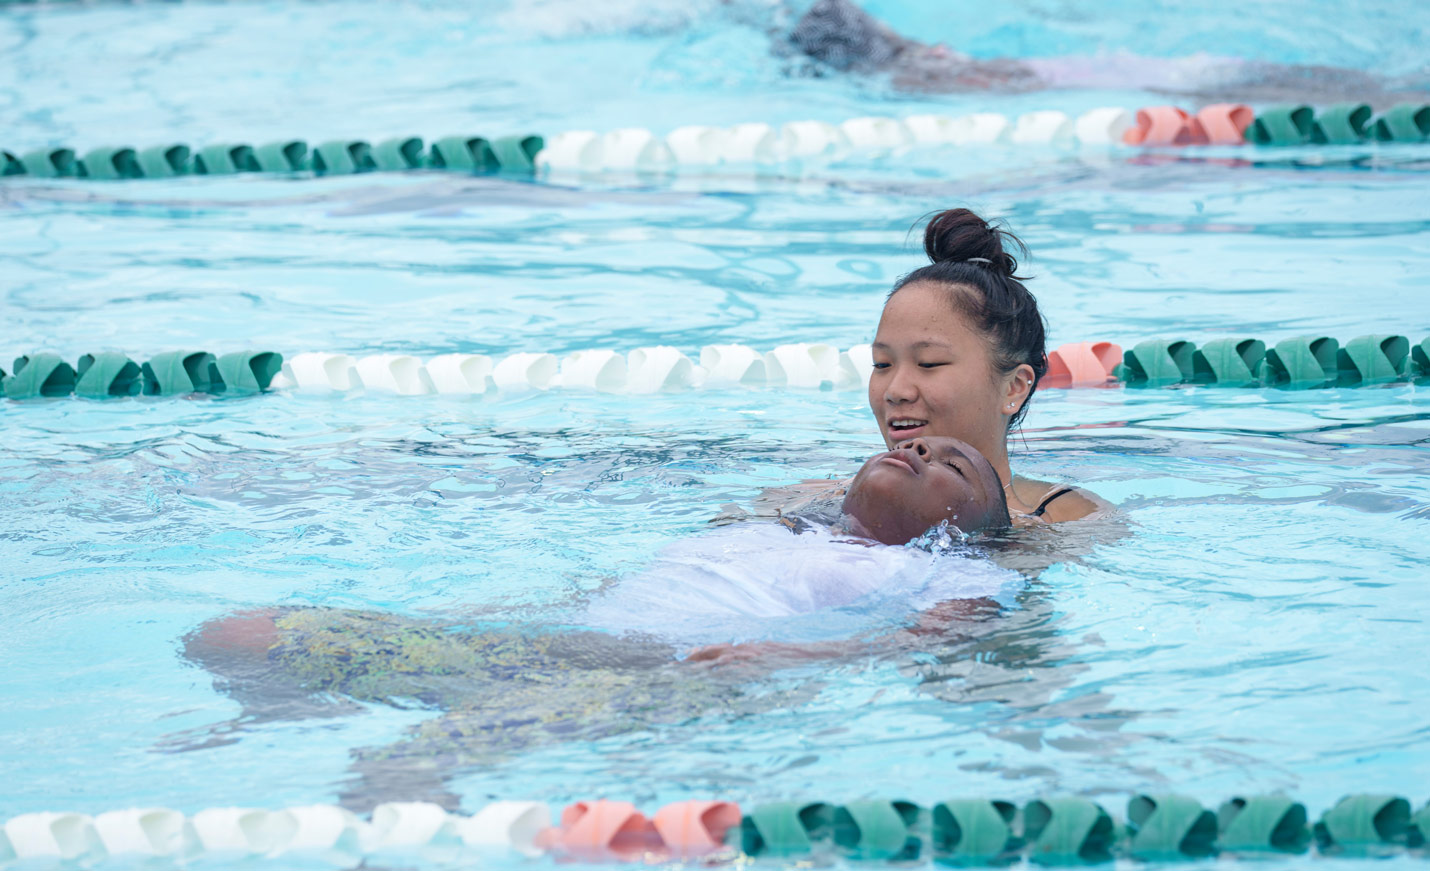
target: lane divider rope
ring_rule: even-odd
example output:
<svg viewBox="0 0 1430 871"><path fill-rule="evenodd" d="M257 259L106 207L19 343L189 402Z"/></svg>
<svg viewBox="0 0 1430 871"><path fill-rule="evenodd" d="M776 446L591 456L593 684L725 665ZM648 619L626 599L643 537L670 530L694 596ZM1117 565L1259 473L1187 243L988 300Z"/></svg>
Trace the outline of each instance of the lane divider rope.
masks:
<svg viewBox="0 0 1430 871"><path fill-rule="evenodd" d="M690 167L769 165L898 154L926 147L994 145L1182 147L1196 145L1342 145L1364 143L1421 143L1430 138L1430 103L1402 103L1376 115L1370 105L1351 102L1318 108L1300 104L1269 107L1258 112L1240 103L1211 104L1192 113L1171 105L1138 108L1098 107L1074 117L1057 110L1034 111L1014 117L988 112L953 117L927 113L903 118L861 117L834 124L818 121L795 121L778 126L751 122L727 127L692 125L680 127L663 136L639 127L602 132L583 130L561 132L547 139L531 134L490 137L467 135L443 137L429 143L416 136L400 136L371 144L365 140L327 140L310 148L304 139L288 139L261 144L221 143L195 149L178 142L149 147L105 146L81 152L62 146L20 152L0 149L0 176L76 177L95 179L123 179L266 172L310 172L319 175L428 169L481 173L637 171L658 172Z"/></svg>
<svg viewBox="0 0 1430 871"><path fill-rule="evenodd" d="M71 177L98 179L166 178L185 175L228 175L257 172L276 173L311 172L317 175L345 175L364 172L431 169L478 173L515 173L529 175L534 171L534 158L545 145L541 136L524 134L492 138L472 135L442 137L429 145L416 136L395 137L372 144L365 140L329 140L311 147L302 139L281 140L264 144L222 143L195 150L179 142L138 149L131 146L104 146L79 153L67 147L50 147L19 153L0 149L0 176L25 175L50 178Z"/></svg>
<svg viewBox="0 0 1430 871"><path fill-rule="evenodd" d="M730 800L693 800L670 803L648 817L628 801L575 801L554 820L549 805L532 801L498 801L467 817L421 801L377 805L366 821L342 807L318 804L272 811L250 808L208 808L190 816L162 808L125 809L92 816L73 813L29 813L9 819L0 828L0 866L41 860L88 863L108 857L184 862L199 857L304 857L345 864L418 855L431 862L460 862L494 854L548 855L575 860L653 863L697 859L703 864L769 858L825 862L831 860L1004 866L1023 858L1045 865L1087 865L1128 858L1146 861L1177 861L1217 856L1247 858L1306 854L1342 858L1381 858L1425 849L1430 835L1430 802L1416 812L1407 798L1386 794L1355 794L1342 798L1312 825L1304 805L1284 795L1237 796L1212 811L1190 796L1140 793L1130 799L1121 822L1092 800L1074 797L1038 798L1022 806L998 799L949 799L926 807L907 800L862 800L839 804L792 801L756 805L745 810Z"/></svg>
<svg viewBox="0 0 1430 871"><path fill-rule="evenodd" d="M200 394L241 395L276 390L347 393L361 391L409 396L436 394L468 396L558 389L637 394L705 388L770 387L822 390L865 389L873 367L872 347L864 343L844 350L824 343L791 343L764 352L738 344L705 345L694 359L672 346L641 347L626 354L604 349L576 351L559 358L551 353L521 352L502 357L454 353L424 359L400 353L355 357L340 353L304 352L287 359L273 351L240 351L217 356L205 351L174 351L161 354L141 364L118 352L86 354L73 366L53 352L17 357L11 375L0 369L0 387L10 400L76 397L92 399ZM1400 335L1366 335L1340 344L1334 337L1310 335L1284 339L1271 346L1255 338L1225 338L1198 345L1182 339L1148 339L1126 350L1111 342L1067 343L1048 353L1048 371L1039 386L1047 389L1192 386L1304 389L1379 385L1430 378L1430 337L1414 344Z"/></svg>
<svg viewBox="0 0 1430 871"><path fill-rule="evenodd" d="M1099 107L1074 117L1055 110L1035 111L1013 118L996 113L978 113L956 117L928 114L902 118L860 117L837 124L801 120L776 127L762 123L747 123L725 128L696 125L680 127L663 137L643 128L626 128L605 133L587 130L569 131L551 136L535 163L542 172L594 172L612 170L660 171L684 167L789 163L793 161L836 160L852 155L895 155L926 147L996 145L1181 147L1195 145L1338 145L1365 142L1419 143L1430 137L1430 104L1400 104L1376 117L1367 104L1337 104L1319 112L1311 106L1274 106L1259 115L1246 104L1224 103L1206 106L1193 115L1176 106L1154 106L1131 111L1118 107Z"/></svg>

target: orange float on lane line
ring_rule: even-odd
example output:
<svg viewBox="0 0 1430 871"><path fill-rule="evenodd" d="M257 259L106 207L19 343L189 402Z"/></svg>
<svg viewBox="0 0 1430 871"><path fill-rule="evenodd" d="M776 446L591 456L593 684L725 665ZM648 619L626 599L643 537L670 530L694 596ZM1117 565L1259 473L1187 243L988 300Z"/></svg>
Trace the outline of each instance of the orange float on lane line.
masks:
<svg viewBox="0 0 1430 871"><path fill-rule="evenodd" d="M724 848L727 830L740 825L742 817L739 806L733 802L692 800L674 803L661 808L654 816L654 826L662 840L674 855L693 856L707 854Z"/></svg>
<svg viewBox="0 0 1430 871"><path fill-rule="evenodd" d="M1158 106L1139 109L1136 114L1135 125L1124 133L1123 140L1126 144L1148 146L1187 146L1207 143L1207 136L1198 120L1190 116L1183 110L1174 106Z"/></svg>
<svg viewBox="0 0 1430 871"><path fill-rule="evenodd" d="M1115 366L1122 362L1123 353L1121 347L1111 342L1083 342L1064 344L1048 354L1048 370L1039 385L1048 388L1093 387L1115 384L1117 380L1112 373Z"/></svg>
<svg viewBox="0 0 1430 871"><path fill-rule="evenodd" d="M1255 119L1255 113L1248 105L1233 103L1218 103L1204 107L1196 114L1196 120L1201 126L1209 144L1218 145L1239 145L1246 143L1245 132Z"/></svg>
<svg viewBox="0 0 1430 871"><path fill-rule="evenodd" d="M550 831L541 844L557 851L589 857L605 856L628 860L640 858L647 854L664 852L664 844L654 825L629 802L599 800L592 802L575 802L563 810L559 829Z"/></svg>

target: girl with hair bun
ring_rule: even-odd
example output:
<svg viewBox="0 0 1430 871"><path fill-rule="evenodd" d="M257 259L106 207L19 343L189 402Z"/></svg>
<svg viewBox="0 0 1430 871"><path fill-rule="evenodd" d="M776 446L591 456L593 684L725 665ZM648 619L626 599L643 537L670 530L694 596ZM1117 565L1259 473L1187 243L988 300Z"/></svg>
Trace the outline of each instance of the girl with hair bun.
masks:
<svg viewBox="0 0 1430 871"><path fill-rule="evenodd" d="M868 388L869 402L885 442L891 448L910 439L933 436L952 437L968 442L990 462L1004 487L1011 514L1051 522L1080 519L1109 506L1094 494L1069 486L1055 486L1012 475L1008 457L1007 436L1021 421L1047 367L1044 322L1036 302L1017 273L1018 264L1009 247L1026 257L1027 247L1011 232L992 225L970 210L959 208L934 214L925 231L923 247L932 262L897 281L886 301L873 345L873 369Z"/></svg>

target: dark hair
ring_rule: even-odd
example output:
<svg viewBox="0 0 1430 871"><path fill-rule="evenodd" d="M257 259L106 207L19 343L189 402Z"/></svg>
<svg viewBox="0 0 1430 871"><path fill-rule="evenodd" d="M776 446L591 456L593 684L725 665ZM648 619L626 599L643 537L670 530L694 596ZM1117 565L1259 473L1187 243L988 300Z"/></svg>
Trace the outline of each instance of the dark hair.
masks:
<svg viewBox="0 0 1430 871"><path fill-rule="evenodd" d="M968 209L958 208L939 212L930 219L924 232L924 248L932 263L903 276L890 291L890 297L909 284L921 282L936 283L948 287L950 304L989 342L993 365L1004 374L1025 363L1034 370L1033 380L1023 404L1008 421L1009 430L1021 422L1039 382L1046 373L1045 324L1034 297L1022 283L1025 277L1017 275L1018 260L1005 250L1005 243L1027 257L1028 247L1010 231L994 226Z"/></svg>

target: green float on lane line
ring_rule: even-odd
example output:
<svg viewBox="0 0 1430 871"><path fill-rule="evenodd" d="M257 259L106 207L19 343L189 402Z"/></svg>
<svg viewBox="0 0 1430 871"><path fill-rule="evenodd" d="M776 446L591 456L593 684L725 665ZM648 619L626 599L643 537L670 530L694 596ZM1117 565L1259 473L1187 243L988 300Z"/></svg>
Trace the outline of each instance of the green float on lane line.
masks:
<svg viewBox="0 0 1430 871"><path fill-rule="evenodd" d="M950 864L991 864L1007 859L1021 844L1013 833L1012 825L1016 816L1016 806L1004 801L977 799L943 801L934 807L931 816L931 846L935 861Z"/></svg>
<svg viewBox="0 0 1430 871"><path fill-rule="evenodd" d="M151 178L173 177L187 174L190 168L189 164L191 153L189 148L181 143L162 146L156 146L137 152L136 159L144 177Z"/></svg>
<svg viewBox="0 0 1430 871"><path fill-rule="evenodd" d="M1159 794L1136 796L1129 801L1127 816L1131 835L1129 847L1132 855L1145 861L1169 861L1210 856L1216 852L1217 822L1215 815L1201 806L1198 801L1184 796Z"/></svg>
<svg viewBox="0 0 1430 871"><path fill-rule="evenodd" d="M212 392L217 384L221 387L222 381L217 369L215 357L207 352L197 351L180 351L160 354L143 364L144 394L149 395L180 395L198 392Z"/></svg>
<svg viewBox="0 0 1430 871"><path fill-rule="evenodd" d="M96 354L86 354L79 358L77 370L78 377L74 389L75 395L82 398L99 399L139 395L143 389L142 367L122 353L104 352Z"/></svg>
<svg viewBox="0 0 1430 871"><path fill-rule="evenodd" d="M74 390L76 375L74 369L55 353L37 353L16 358L13 365L13 374L3 382L5 394L10 399L54 398L70 395Z"/></svg>
<svg viewBox="0 0 1430 871"><path fill-rule="evenodd" d="M217 359L216 364L224 393L255 393L267 390L272 380L281 369L283 361L282 355L275 352L240 351L223 355Z"/></svg>
<svg viewBox="0 0 1430 871"><path fill-rule="evenodd" d="M1309 142L1313 131L1315 115L1313 107L1297 105L1271 108L1257 115L1246 132L1247 141L1261 145L1274 145L1278 146L1299 145Z"/></svg>

